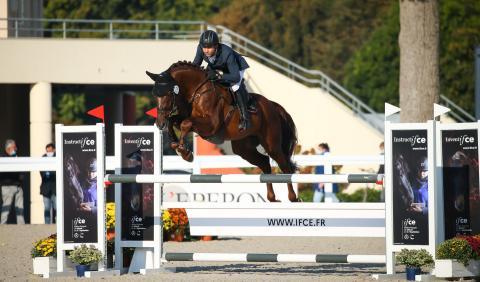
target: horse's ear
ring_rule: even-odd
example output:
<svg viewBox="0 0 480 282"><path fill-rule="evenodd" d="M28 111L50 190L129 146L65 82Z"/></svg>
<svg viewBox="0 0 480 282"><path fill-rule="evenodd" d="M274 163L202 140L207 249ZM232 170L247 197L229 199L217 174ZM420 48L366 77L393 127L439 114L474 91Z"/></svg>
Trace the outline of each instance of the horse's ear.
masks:
<svg viewBox="0 0 480 282"><path fill-rule="evenodd" d="M160 75L152 73L148 71L146 71L146 73L152 80L156 82L160 79Z"/></svg>

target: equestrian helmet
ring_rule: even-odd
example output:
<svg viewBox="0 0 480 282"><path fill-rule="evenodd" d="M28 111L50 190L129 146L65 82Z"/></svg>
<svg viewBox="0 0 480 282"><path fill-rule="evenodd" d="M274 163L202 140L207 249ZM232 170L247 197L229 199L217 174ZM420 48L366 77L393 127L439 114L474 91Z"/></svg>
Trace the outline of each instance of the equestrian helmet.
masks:
<svg viewBox="0 0 480 282"><path fill-rule="evenodd" d="M200 38L199 43L202 48L208 48L213 47L219 44L219 40L218 36L216 32L211 30L207 30L201 34Z"/></svg>

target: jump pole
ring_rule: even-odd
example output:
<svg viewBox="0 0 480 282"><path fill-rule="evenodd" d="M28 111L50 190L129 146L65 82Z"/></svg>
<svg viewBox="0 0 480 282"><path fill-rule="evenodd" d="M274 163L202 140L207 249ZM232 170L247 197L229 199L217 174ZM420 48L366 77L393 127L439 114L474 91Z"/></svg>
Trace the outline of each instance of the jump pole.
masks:
<svg viewBox="0 0 480 282"><path fill-rule="evenodd" d="M381 184L383 181L383 174L335 174L331 175L295 174L272 174L250 175L233 174L221 175L204 175L198 174L186 175L182 174L156 175L145 175L106 175L105 179L106 184L117 183L316 183L320 182L327 183L377 183ZM336 254L272 254L250 253L173 253L167 252L163 257L163 261L197 261L228 262L274 262L297 263L346 263L353 264L357 263L386 264L386 255L358 255Z"/></svg>
<svg viewBox="0 0 480 282"><path fill-rule="evenodd" d="M365 263L374 264L386 264L386 259L385 255L355 255L333 254L273 254L251 253L170 253L166 252L164 257L165 261L196 261L229 262L274 262L297 263L338 263L361 264Z"/></svg>
<svg viewBox="0 0 480 282"><path fill-rule="evenodd" d="M117 183L377 183L381 184L383 181L383 174L332 174L328 175L302 174L258 174L254 175L234 174L217 175L187 174L162 174L158 175L152 174L144 174L140 175L134 174L112 174L104 176L106 184Z"/></svg>

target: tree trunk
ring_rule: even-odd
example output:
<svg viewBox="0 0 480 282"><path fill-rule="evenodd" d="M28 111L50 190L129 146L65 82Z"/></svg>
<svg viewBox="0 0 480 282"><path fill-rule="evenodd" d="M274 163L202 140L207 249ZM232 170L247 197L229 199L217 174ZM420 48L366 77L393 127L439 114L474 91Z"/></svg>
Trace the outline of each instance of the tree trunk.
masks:
<svg viewBox="0 0 480 282"><path fill-rule="evenodd" d="M399 37L400 57L400 84L399 82L400 105L401 111L400 116L402 122L424 122L433 118L433 103L437 103L439 99L439 27L438 4L438 0L400 0L400 33Z"/></svg>

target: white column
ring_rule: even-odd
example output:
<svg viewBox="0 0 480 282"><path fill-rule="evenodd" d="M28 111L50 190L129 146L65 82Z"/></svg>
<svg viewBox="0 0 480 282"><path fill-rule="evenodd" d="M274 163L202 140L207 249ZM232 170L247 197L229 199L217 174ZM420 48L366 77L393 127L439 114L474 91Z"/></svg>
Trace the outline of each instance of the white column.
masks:
<svg viewBox="0 0 480 282"><path fill-rule="evenodd" d="M0 0L0 18L8 18L8 4L7 0ZM8 27L7 20L0 20L0 38L6 38L8 37L8 33L7 28Z"/></svg>
<svg viewBox="0 0 480 282"><path fill-rule="evenodd" d="M49 143L53 142L52 135L52 123L51 119L52 115L52 88L50 83L46 82L38 82L31 87L30 94L30 155L33 157L41 157L45 152L45 146ZM41 177L38 171L31 172L31 182L30 191L31 205L30 207L31 223L34 224L44 223L43 198L40 194Z"/></svg>

